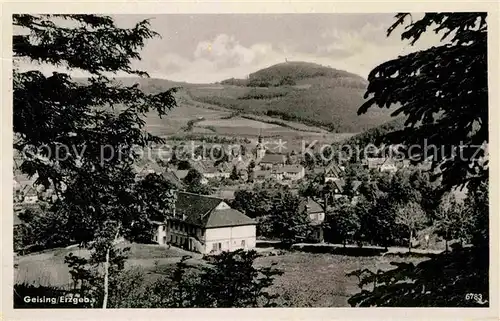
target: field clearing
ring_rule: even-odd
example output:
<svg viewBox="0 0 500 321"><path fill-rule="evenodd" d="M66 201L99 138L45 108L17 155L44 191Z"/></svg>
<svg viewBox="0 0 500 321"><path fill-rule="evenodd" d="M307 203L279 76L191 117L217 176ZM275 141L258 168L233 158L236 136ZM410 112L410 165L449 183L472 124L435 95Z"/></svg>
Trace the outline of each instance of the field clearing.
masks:
<svg viewBox="0 0 500 321"><path fill-rule="evenodd" d="M362 268L366 268L375 271L379 269L386 270L391 268L390 261L420 262L426 258L392 258L380 256L351 256L322 253L318 254L294 251L277 256L265 256L257 258L255 263L257 267L266 266L276 263L276 267L285 273L276 278L270 292L279 294L278 302L282 306L305 307L348 307L347 299L359 291L357 277L347 277L346 273ZM33 284L60 286L67 286L71 281L68 268L64 263L64 256L71 252L77 255L88 256L88 251L75 249L57 249L49 252L14 258L19 265L15 272L15 283L25 282ZM174 264L178 262L183 255L194 256L189 261L190 265L198 266L203 263L200 254L188 252L174 247L168 248L155 245L137 244L131 244L130 258L126 263L127 268L138 266L146 271L147 281L153 281L172 268Z"/></svg>
<svg viewBox="0 0 500 321"><path fill-rule="evenodd" d="M162 136L175 134L182 131L187 125L190 120L197 120L200 116L207 120L214 120L229 116L231 112L220 110L205 108L184 103L180 103L179 106L174 108L161 118L154 112L149 112L146 116L146 130L155 135ZM209 129L196 132L213 133Z"/></svg>
<svg viewBox="0 0 500 321"><path fill-rule="evenodd" d="M267 116L248 115L244 115L246 119L247 118L252 119L258 121L273 123L276 123L277 125L290 127L297 130L302 131L314 132L323 133L328 133L328 131L319 127L312 126L297 122L283 120L279 118L275 118Z"/></svg>
<svg viewBox="0 0 500 321"><path fill-rule="evenodd" d="M277 128L282 127L275 124L271 124L255 120L246 119L244 118L237 117L229 119L205 120L201 121L196 124L199 126L203 126L226 127L248 127L260 129Z"/></svg>
<svg viewBox="0 0 500 321"><path fill-rule="evenodd" d="M43 253L14 257L14 263L19 265L14 271L14 283L20 283L24 282L37 285L65 286L71 283L71 279L68 266L64 262L64 257L71 252L78 256L89 257L89 251L85 249L74 248L70 249L65 248L61 248ZM159 264L171 264L175 263L184 255L197 255L174 247L169 248L146 244L133 244L123 244L120 246L130 246L129 259L126 264L127 267L138 265L148 268L152 268L157 260Z"/></svg>
<svg viewBox="0 0 500 321"><path fill-rule="evenodd" d="M189 88L189 94L193 100L242 112L246 114L252 114L274 116L288 116L290 121L299 121L318 126L331 126L338 132L356 132L377 126L391 119L390 113L395 109L379 108L372 108L365 114L358 116L356 110L366 101L363 97L365 90L360 88L329 86L324 87L314 86L307 89L301 89L285 87L251 89L247 87L239 87L227 86L222 90L215 90L195 88ZM266 92L271 90L276 92L272 95Z"/></svg>
<svg viewBox="0 0 500 321"><path fill-rule="evenodd" d="M285 274L276 278L270 292L279 294L278 305L287 305L295 307L349 307L347 300L354 294L359 292L357 277L347 277L345 274L354 270L366 268L375 271L379 269L386 270L391 268L390 262L398 259L374 256L370 257L360 257L326 254L317 254L294 252L280 256L271 256L258 258L256 262L257 266L268 266L273 262L277 263L276 268L281 269ZM423 259L407 259L404 261L419 262Z"/></svg>
<svg viewBox="0 0 500 321"><path fill-rule="evenodd" d="M327 141L331 143L353 134L331 133L321 128L293 121L262 115L245 114L238 116L238 111L232 110L219 105L205 102L195 101L184 91L176 95L179 106L171 110L161 118L154 112L148 113L146 120L146 129L153 134L164 137L172 135L181 135L193 133L203 135L210 135L214 134L231 137L241 137L248 138L261 136L275 139L292 140L317 140ZM235 87L230 87L223 91L228 91L232 94L239 95L247 91L247 88ZM244 100L252 105L261 104L263 100L251 100ZM196 88L202 92L211 92L212 88ZM190 130L186 130L190 121L195 121ZM261 92L269 91L262 88L256 91ZM216 92L222 92L219 88Z"/></svg>

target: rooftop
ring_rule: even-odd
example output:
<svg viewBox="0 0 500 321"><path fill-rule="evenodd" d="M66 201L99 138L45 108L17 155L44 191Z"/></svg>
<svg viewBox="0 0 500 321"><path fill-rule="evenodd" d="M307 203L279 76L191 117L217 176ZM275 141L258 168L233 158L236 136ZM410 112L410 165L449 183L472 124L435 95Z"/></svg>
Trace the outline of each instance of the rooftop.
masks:
<svg viewBox="0 0 500 321"><path fill-rule="evenodd" d="M260 163L282 164L286 161L286 159L285 155L279 154L266 154L260 161Z"/></svg>
<svg viewBox="0 0 500 321"><path fill-rule="evenodd" d="M312 199L310 198L305 198L300 204L300 210L306 209L307 211L307 213L317 213L324 212L324 211L321 205Z"/></svg>
<svg viewBox="0 0 500 321"><path fill-rule="evenodd" d="M177 176L175 172L171 171L167 171L167 172L162 173L162 175L164 178L178 189L183 189L184 187L184 185L180 178Z"/></svg>
<svg viewBox="0 0 500 321"><path fill-rule="evenodd" d="M301 165L283 165L285 166L281 167L278 169L277 170L278 173L298 173L304 170L304 167Z"/></svg>
<svg viewBox="0 0 500 321"><path fill-rule="evenodd" d="M252 225L256 222L244 214L234 209L227 207L219 209L217 208L224 200L218 197L208 196L185 192L178 192L176 204L176 215L179 217L185 217L185 222L192 224L208 228L229 226Z"/></svg>

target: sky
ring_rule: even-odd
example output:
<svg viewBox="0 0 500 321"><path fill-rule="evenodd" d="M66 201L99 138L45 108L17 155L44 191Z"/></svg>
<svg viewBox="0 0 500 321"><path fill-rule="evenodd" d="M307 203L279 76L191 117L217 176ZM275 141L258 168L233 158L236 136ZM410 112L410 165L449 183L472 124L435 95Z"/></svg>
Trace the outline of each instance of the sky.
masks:
<svg viewBox="0 0 500 321"><path fill-rule="evenodd" d="M366 78L371 70L382 62L416 50L427 48L438 43L440 38L430 31L413 47L406 41L402 41L400 35L403 28L399 28L388 38L385 30L394 22L394 14L331 14L303 13L301 14L194 14L132 15L113 15L118 27L133 27L135 23L145 19L151 19L151 28L162 36L147 41L141 53L142 60L133 63L133 67L146 71L153 77L195 83L208 83L220 81L229 78L245 78L251 73L274 64L289 61L303 61L312 62L355 73Z"/></svg>

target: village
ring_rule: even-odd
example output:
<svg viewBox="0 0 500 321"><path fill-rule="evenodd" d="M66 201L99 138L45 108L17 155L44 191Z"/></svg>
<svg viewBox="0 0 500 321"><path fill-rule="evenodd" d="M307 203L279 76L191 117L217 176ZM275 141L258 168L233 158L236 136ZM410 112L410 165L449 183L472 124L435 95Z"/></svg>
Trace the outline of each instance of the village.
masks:
<svg viewBox="0 0 500 321"><path fill-rule="evenodd" d="M312 243L325 243L323 228L325 221L325 213L333 209L323 198L319 199L311 195L301 195L300 188L318 179L329 188L331 200L348 199L355 206L359 194L357 190L362 182L355 179L352 183L352 198L344 193L345 183L345 165L337 161L333 161L306 169L304 157L293 151L289 153L275 153L266 148L260 135L256 143L242 148L251 151L243 154L240 150L234 154L234 145L216 146L225 155L214 161L207 157L198 157L195 161L188 158L185 149L181 154L178 147L168 160L156 160L152 159L140 160L134 168L138 179L143 179L150 174L156 174L163 177L177 193L174 214L162 220L153 220L154 228L151 241L159 246L175 246L189 251L206 254L217 254L223 251L233 251L239 249L254 249L260 237L257 233L258 221L231 206L238 191L251 189L257 185L276 183L287 187L292 193L300 198L300 210L306 212L312 231L304 241ZM34 187L36 176L29 179L17 170L13 183L14 203L14 225L18 226L23 223L18 214L24 210L38 206L39 202L53 202L58 199L52 188L46 189L42 186ZM410 168L410 161L406 159L395 159L388 157L369 157L358 164L369 172L392 174ZM417 167L426 170L430 169L430 162L422 162Z"/></svg>

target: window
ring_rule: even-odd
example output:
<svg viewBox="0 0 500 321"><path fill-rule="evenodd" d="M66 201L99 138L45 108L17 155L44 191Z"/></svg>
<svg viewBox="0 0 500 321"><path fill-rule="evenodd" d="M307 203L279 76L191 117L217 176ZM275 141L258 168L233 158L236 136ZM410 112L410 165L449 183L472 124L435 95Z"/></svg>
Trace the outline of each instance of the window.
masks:
<svg viewBox="0 0 500 321"><path fill-rule="evenodd" d="M163 238L163 244L167 244L167 238L165 235Z"/></svg>
<svg viewBox="0 0 500 321"><path fill-rule="evenodd" d="M242 240L241 243L241 247L245 247L245 240Z"/></svg>
<svg viewBox="0 0 500 321"><path fill-rule="evenodd" d="M217 251L218 249L217 248L217 244L219 243L213 243L213 248L212 249L213 251Z"/></svg>
<svg viewBox="0 0 500 321"><path fill-rule="evenodd" d="M163 225L162 227L162 231L166 231L166 225Z"/></svg>

